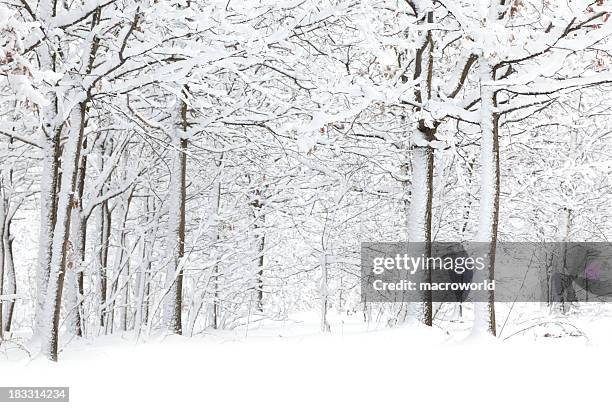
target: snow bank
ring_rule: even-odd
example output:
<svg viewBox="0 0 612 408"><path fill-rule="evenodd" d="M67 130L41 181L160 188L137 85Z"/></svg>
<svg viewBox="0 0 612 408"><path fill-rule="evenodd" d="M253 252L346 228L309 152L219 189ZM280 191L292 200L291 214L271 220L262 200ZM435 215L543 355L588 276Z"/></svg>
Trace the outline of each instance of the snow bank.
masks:
<svg viewBox="0 0 612 408"><path fill-rule="evenodd" d="M548 341L544 343L492 340L464 341L451 338L442 328L404 327L371 331L357 324L334 325L336 332L329 335L317 334L316 314L311 315L308 323L286 323L250 329L249 333L210 332L195 338L170 337L149 339L146 343L137 344L129 335L104 337L93 342L72 343L61 356L61 363L53 364L40 357L15 363L0 362L3 374L2 385L43 385L70 386L71 407L109 407L114 406L163 407L334 407L444 406L497 407L523 406L528 400L531 407L540 402L545 406L583 406L600 398L598 390L605 389L608 379L596 371L612 362L610 351L599 346L587 346L584 341L571 342L541 333Z"/></svg>

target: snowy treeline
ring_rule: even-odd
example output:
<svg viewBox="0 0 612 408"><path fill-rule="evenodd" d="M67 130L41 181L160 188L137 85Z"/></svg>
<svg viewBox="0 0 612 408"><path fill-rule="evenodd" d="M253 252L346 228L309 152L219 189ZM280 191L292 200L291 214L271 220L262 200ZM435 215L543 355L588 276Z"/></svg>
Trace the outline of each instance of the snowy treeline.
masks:
<svg viewBox="0 0 612 408"><path fill-rule="evenodd" d="M187 336L214 329L230 329L264 318L283 319L295 311L320 310L322 331L333 330L325 318L329 309L373 319L382 309L400 321L413 318L430 326L434 317L429 299L417 305L359 304L359 244L363 241L475 240L494 244L498 241L607 240L612 227L609 215L612 123L609 118L610 34L606 0L362 0L185 0L181 1L93 0L0 0L0 273L2 336L28 330L50 359L57 360L59 340L76 336L93 337L120 331L148 332L159 329ZM494 302L476 311L477 327L496 334Z"/></svg>

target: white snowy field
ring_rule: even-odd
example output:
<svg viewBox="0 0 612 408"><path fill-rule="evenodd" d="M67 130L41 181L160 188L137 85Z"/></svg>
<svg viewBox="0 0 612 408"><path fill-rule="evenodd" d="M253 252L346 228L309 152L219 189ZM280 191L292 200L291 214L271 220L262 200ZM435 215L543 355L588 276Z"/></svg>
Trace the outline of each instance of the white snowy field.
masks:
<svg viewBox="0 0 612 408"><path fill-rule="evenodd" d="M366 327L355 317L331 316L332 334L320 334L316 313L296 315L288 323L261 322L234 332L209 331L192 338L154 335L136 340L132 334L109 336L66 344L58 363L51 363L41 356L28 357L14 347L3 351L0 364L2 386L70 386L70 406L81 407L372 407L406 406L427 407L461 406L514 407L543 405L548 407L600 405L609 384L608 367L612 366L609 344L612 340L612 308L596 305L581 306L581 311L555 318L544 310L534 314L534 305L515 305L498 339L469 336L469 309L463 321L440 318L438 327ZM498 305L498 328L502 325L509 311L509 305Z"/></svg>

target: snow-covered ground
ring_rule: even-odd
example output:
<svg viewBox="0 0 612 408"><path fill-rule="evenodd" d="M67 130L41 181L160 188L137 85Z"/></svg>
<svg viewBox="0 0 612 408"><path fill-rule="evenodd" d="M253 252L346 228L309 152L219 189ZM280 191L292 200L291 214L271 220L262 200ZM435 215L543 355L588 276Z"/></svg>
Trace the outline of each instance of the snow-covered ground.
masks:
<svg viewBox="0 0 612 408"><path fill-rule="evenodd" d="M193 338L154 335L136 340L132 333L71 342L65 346L58 363L49 362L41 356L28 357L16 348L5 349L0 364L0 377L4 386L70 386L70 406L84 407L371 407L412 406L421 407L468 406L472 407L579 406L600 402L609 385L608 367L612 366L612 355L607 347L612 339L612 309L598 305L583 305L580 310L562 317L553 317L545 310L534 314L535 305L515 305L499 338L476 338L469 334L469 309L463 323L449 318L437 327L366 327L355 317L331 316L332 334L320 334L316 313L296 315L289 322L261 322L233 332L207 331ZM502 325L511 305L498 305L498 324Z"/></svg>

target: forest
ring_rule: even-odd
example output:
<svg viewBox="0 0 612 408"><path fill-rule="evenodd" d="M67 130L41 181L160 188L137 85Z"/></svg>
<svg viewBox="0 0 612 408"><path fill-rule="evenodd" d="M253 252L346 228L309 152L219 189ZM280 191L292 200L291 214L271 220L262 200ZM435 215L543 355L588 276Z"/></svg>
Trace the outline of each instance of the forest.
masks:
<svg viewBox="0 0 612 408"><path fill-rule="evenodd" d="M494 255L497 242L608 242L612 232L612 159L610 1L597 0L0 0L0 354L57 361L75 343L119 335L139 339L157 335L192 337L247 330L256 325L291 321L296 314L310 313L318 332L338 334L340 317L373 327L445 326L460 313L470 327L485 336L499 336L508 322L507 307L493 300L471 304L440 304L425 296L422 301L403 303L362 302L359 246L364 242L484 242Z"/></svg>

